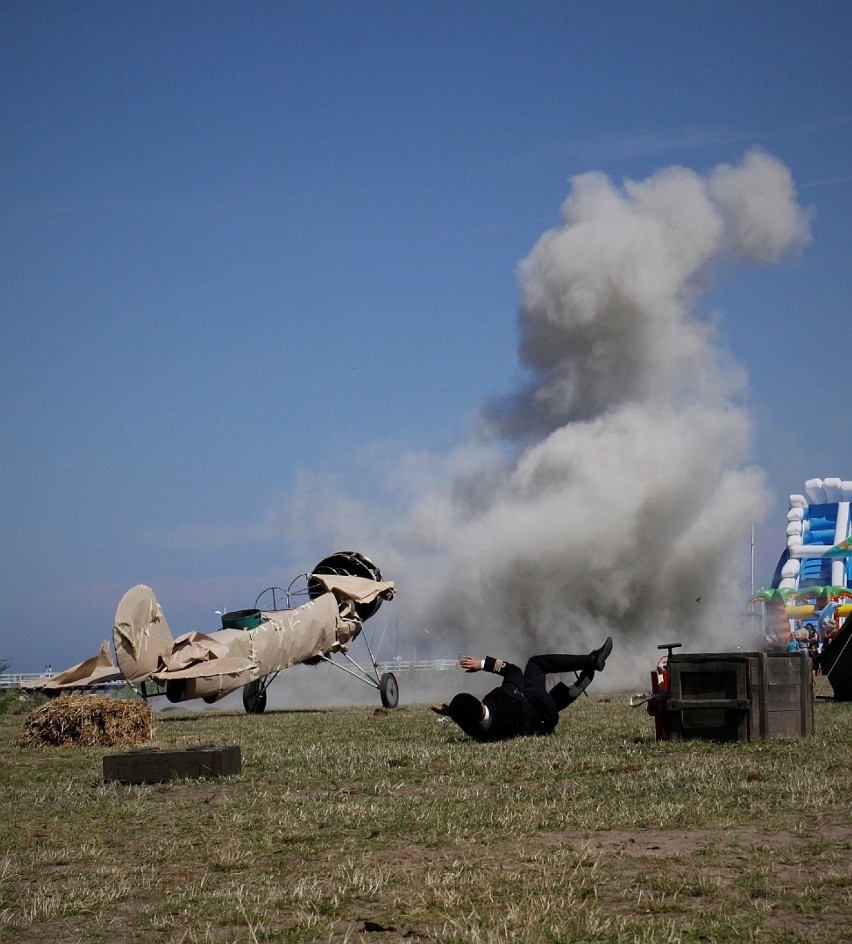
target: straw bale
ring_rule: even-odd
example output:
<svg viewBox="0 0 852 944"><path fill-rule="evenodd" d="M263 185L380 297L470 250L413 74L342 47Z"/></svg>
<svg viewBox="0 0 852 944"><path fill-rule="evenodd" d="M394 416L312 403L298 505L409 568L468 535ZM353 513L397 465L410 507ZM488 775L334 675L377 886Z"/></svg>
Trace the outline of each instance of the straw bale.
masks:
<svg viewBox="0 0 852 944"><path fill-rule="evenodd" d="M29 714L17 742L19 747L28 748L47 746L137 746L153 738L153 713L147 702L90 695L73 694L59 697L39 707Z"/></svg>

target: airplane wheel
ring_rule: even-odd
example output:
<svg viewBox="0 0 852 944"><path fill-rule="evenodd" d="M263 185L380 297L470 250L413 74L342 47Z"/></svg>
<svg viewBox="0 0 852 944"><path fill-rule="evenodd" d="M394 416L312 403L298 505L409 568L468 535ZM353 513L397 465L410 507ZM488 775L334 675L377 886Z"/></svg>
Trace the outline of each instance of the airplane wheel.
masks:
<svg viewBox="0 0 852 944"><path fill-rule="evenodd" d="M391 673L385 673L381 676L380 683L380 693L383 706L387 708L394 708L398 705L399 699L399 693L398 684L395 676Z"/></svg>
<svg viewBox="0 0 852 944"><path fill-rule="evenodd" d="M245 711L250 714L262 714L266 708L267 702L267 692L261 681L257 680L246 684L243 689L243 703Z"/></svg>

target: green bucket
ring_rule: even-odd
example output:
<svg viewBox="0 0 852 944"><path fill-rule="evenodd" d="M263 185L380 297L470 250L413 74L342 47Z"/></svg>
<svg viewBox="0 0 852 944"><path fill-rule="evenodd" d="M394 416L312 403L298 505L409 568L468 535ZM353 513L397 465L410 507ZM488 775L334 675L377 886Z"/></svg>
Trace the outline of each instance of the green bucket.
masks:
<svg viewBox="0 0 852 944"><path fill-rule="evenodd" d="M256 628L261 624L261 612L257 609L245 609L222 614L221 619L223 629L235 629L248 630Z"/></svg>

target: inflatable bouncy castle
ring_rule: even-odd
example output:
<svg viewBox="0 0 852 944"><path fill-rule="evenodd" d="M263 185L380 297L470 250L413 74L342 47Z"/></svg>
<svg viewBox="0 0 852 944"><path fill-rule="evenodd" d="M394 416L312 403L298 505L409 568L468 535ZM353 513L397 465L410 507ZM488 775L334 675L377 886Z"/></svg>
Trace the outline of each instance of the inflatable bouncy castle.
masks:
<svg viewBox="0 0 852 944"><path fill-rule="evenodd" d="M752 601L764 601L764 637L768 647L783 647L792 650L806 648L816 655L838 634L846 618L852 611L852 531L850 527L850 503L852 499L852 481L835 478L812 478L805 483L805 494L790 494L786 531L786 546L777 564L771 586L753 595Z"/></svg>

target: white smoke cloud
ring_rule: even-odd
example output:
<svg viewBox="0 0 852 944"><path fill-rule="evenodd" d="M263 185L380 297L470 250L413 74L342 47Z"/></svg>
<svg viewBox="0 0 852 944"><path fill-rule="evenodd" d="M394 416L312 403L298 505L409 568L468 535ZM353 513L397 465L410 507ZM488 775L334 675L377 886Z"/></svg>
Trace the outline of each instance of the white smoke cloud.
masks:
<svg viewBox="0 0 852 944"><path fill-rule="evenodd" d="M755 264L775 264L792 247L806 244L809 240L809 226L812 214L798 206L795 199L795 190L789 169L763 151L755 149L747 154L740 166L719 165L710 176L710 190L725 222L725 232L734 253Z"/></svg>
<svg viewBox="0 0 852 944"><path fill-rule="evenodd" d="M645 675L655 644L673 639L718 650L737 630L747 585L746 534L769 500L761 471L745 466L750 440L750 417L737 400L745 375L719 346L711 326L696 314L696 302L723 263L771 264L808 241L809 216L797 203L789 170L771 155L754 149L736 166L723 165L704 175L674 166L643 181L615 185L601 173L574 177L560 226L544 234L521 265L520 358L529 375L524 388L485 406L482 438L445 457L419 456L381 463L389 486L406 496L391 526L377 530L387 515L356 510L343 516L339 499L325 529L336 545L360 545L400 587L393 615L410 634L426 628L455 653L464 648L520 660L534 651L561 649L586 651L611 632L617 641L613 660L623 683L634 653ZM313 482L311 527L316 535L322 501ZM619 674L607 672L607 680L619 688Z"/></svg>

